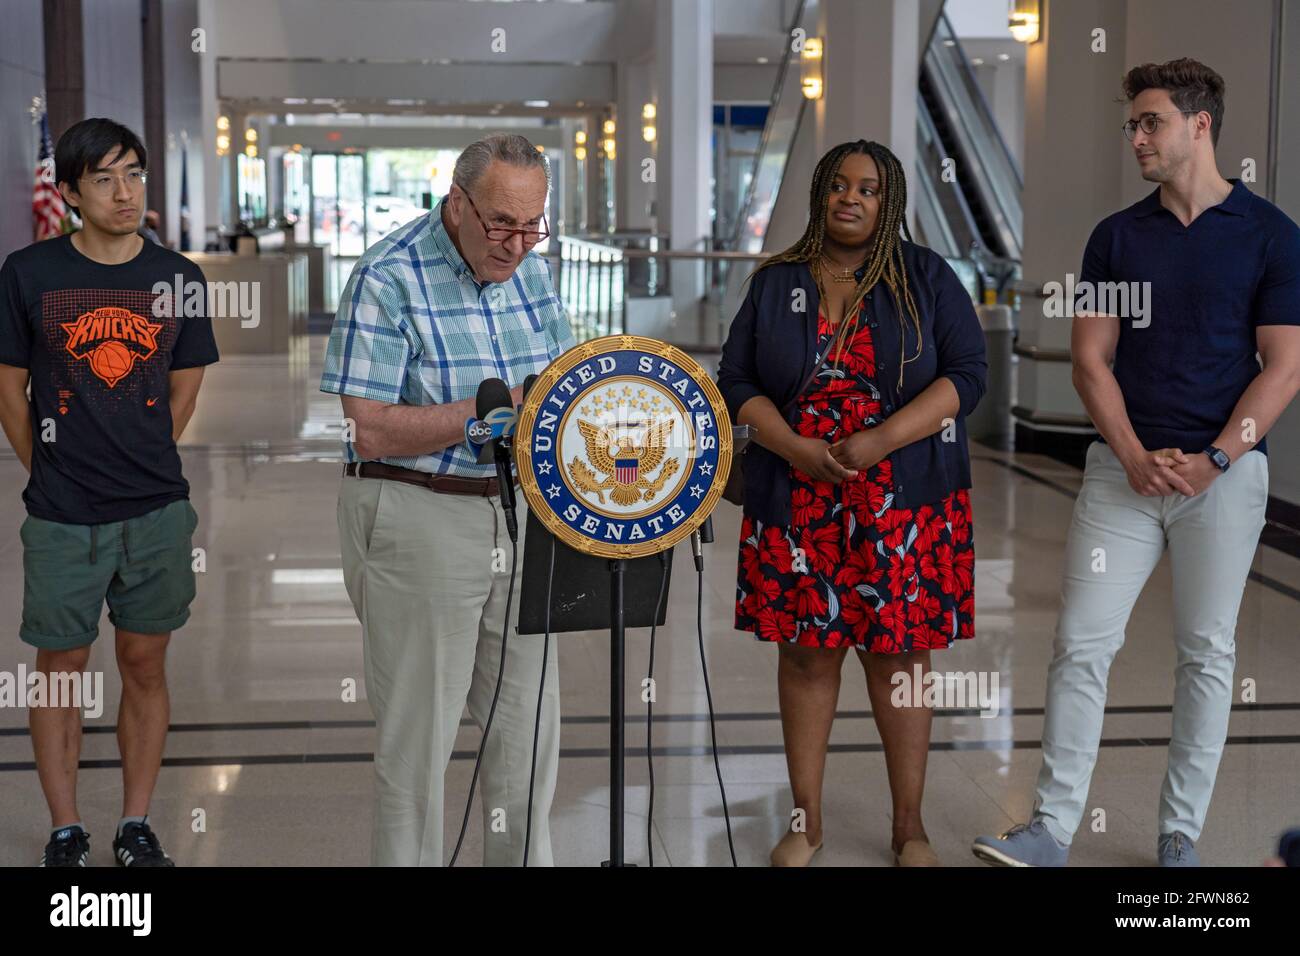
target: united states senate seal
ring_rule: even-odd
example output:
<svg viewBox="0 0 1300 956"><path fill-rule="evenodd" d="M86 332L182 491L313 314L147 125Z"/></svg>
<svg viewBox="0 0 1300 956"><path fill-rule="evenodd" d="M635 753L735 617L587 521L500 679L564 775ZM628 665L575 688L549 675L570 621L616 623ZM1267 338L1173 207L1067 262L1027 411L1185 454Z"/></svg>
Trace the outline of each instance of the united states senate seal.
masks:
<svg viewBox="0 0 1300 956"><path fill-rule="evenodd" d="M561 355L538 377L526 398L515 434L516 461L522 489L531 509L554 536L579 552L610 558L635 558L666 550L689 535L705 520L722 494L732 462L732 430L724 402L716 385L693 359L672 345L645 337L619 335L590 340Z"/></svg>

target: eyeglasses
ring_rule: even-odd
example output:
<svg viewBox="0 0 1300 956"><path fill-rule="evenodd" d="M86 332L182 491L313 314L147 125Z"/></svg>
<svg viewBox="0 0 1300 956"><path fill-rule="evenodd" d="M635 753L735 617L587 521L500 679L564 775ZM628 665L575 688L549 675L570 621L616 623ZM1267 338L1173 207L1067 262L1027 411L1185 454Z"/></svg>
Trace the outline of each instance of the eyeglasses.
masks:
<svg viewBox="0 0 1300 956"><path fill-rule="evenodd" d="M1154 134L1157 130L1160 116L1178 114L1198 113L1198 110L1177 110L1158 113L1145 113L1137 120L1130 120L1123 124L1122 129L1126 137L1130 142L1135 138L1136 130L1140 127L1146 134Z"/></svg>
<svg viewBox="0 0 1300 956"><path fill-rule="evenodd" d="M147 181L147 174L144 169L129 170L123 177L104 172L95 173L89 176L82 177L82 181L87 183L96 194L103 196L110 196L115 190L116 184L124 182L128 189L133 191L144 187Z"/></svg>
<svg viewBox="0 0 1300 956"><path fill-rule="evenodd" d="M504 242L516 235L520 235L526 245L534 245L550 235L544 215L541 219L543 228L539 230L533 229L513 229L502 227L489 227L482 217L468 192L463 192L483 228L488 239L494 242Z"/></svg>

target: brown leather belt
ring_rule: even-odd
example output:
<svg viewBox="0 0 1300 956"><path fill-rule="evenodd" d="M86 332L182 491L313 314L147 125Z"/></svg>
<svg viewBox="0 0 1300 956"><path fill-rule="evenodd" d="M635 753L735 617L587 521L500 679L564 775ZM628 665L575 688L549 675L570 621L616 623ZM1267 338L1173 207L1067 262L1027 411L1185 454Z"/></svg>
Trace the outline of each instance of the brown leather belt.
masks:
<svg viewBox="0 0 1300 956"><path fill-rule="evenodd" d="M432 474L374 461L345 464L344 475L350 477L386 479L420 486L439 493L487 497L500 495L499 482L495 477L475 479Z"/></svg>

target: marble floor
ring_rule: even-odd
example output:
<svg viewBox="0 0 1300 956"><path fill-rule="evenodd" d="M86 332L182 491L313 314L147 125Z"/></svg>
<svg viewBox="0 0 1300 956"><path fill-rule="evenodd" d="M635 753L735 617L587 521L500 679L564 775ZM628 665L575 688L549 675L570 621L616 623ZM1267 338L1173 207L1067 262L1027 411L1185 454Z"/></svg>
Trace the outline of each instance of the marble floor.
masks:
<svg viewBox="0 0 1300 956"><path fill-rule="evenodd" d="M189 865L355 865L367 863L372 772L370 714L363 695L360 630L342 585L334 511L338 480L339 403L317 390L322 337L313 335L311 367L291 367L281 359L231 358L210 369L182 450L207 560L190 623L174 636L168 661L174 720L152 813L155 828L175 859ZM998 715L984 718L967 709L935 713L924 818L934 847L946 865L976 865L969 841L1026 817L1039 761L1045 676L1056 617L1062 545L1081 473L1046 457L1006 453L975 445L973 498L977 552L977 638L935 655L942 670L997 673L1000 687ZM1253 680L1258 706L1235 706L1213 803L1199 850L1209 864L1255 865L1271 854L1280 832L1300 821L1300 560L1261 546L1239 613L1237 681ZM1158 792L1165 768L1173 679L1168 562L1152 578L1130 621L1127 643L1112 669L1103 743L1072 865L1149 865L1153 860ZM703 605L709 671L737 859L741 865L763 865L791 810L775 688L775 650L731 629L738 510L723 502L715 516L718 543L706 552ZM726 830L714 770L695 628L696 582L685 545L677 556L669 623L657 646L653 845L656 865L729 864ZM558 864L593 865L608 855L608 635L595 632L558 639L563 705L562 770L551 823ZM825 790L826 846L815 865L889 865L889 803L884 761L859 667L849 665L833 733ZM38 859L48 828L22 709L0 707L0 865L30 865ZM109 834L121 807L114 726L119 689L106 617L90 665L105 672L107 704L101 717L87 722L79 805L96 843L92 863L110 864ZM0 672L31 665L35 654L16 637L23 589L20 542L22 468L11 454L0 456L0 479L11 504L0 513L0 599L8 636L0 644ZM642 708L631 702L627 762L627 858L645 863L648 795ZM447 833L455 838L479 732L465 724L448 776ZM628 700L635 703L647 653L647 631L636 630L628 638ZM461 861L476 864L481 836L472 828ZM340 688L349 677L361 685L358 702L343 702ZM1096 810L1104 810L1104 830L1088 827ZM199 809L206 824L200 833L191 824Z"/></svg>

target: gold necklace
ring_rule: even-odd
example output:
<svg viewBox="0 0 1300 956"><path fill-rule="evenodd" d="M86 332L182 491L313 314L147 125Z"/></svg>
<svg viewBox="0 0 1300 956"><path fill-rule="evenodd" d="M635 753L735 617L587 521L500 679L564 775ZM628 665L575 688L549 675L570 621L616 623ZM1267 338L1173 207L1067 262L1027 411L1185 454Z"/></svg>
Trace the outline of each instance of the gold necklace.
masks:
<svg viewBox="0 0 1300 956"><path fill-rule="evenodd" d="M855 270L851 268L844 268L842 272L831 270L831 277L834 282L841 283L847 283L856 282L856 278L854 274ZM822 253L821 258L830 265L838 268L839 264L837 263L824 253Z"/></svg>

